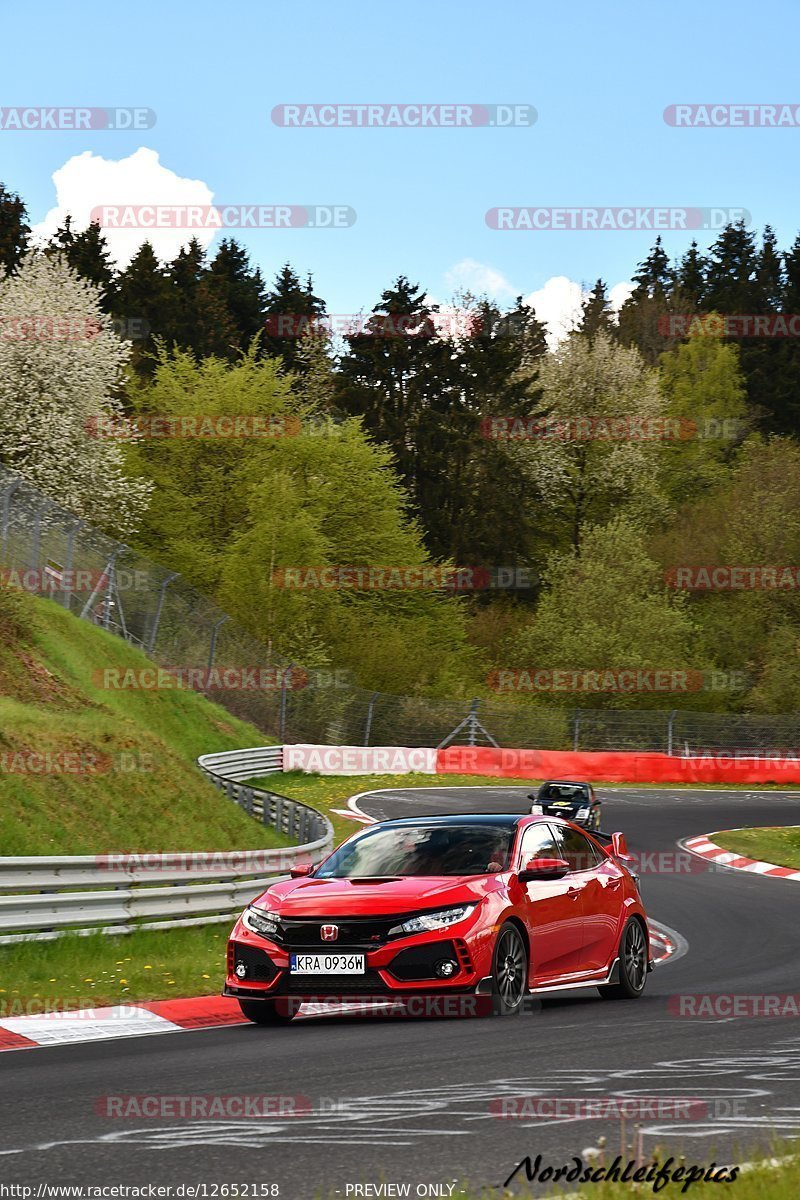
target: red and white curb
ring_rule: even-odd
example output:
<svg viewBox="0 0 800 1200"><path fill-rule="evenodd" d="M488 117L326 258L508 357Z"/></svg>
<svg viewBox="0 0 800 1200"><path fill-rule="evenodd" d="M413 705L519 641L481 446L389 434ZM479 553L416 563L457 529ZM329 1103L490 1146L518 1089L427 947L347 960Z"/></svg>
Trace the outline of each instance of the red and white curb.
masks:
<svg viewBox="0 0 800 1200"><path fill-rule="evenodd" d="M246 1024L235 999L218 996L207 996L58 1011L30 1012L34 1001L20 1002L19 1009L25 1009L25 1015L0 1017L0 1052L71 1044ZM661 964L684 953L685 942L679 934L651 921L651 944L655 962ZM322 1015L357 1015L361 1011L374 1011L374 1004L355 1001L347 1004L317 1002L302 1006L299 1019Z"/></svg>
<svg viewBox="0 0 800 1200"><path fill-rule="evenodd" d="M711 840L716 834L711 834L684 840L680 844L692 853L717 865L756 874L800 881L800 871L739 855L720 847Z"/></svg>

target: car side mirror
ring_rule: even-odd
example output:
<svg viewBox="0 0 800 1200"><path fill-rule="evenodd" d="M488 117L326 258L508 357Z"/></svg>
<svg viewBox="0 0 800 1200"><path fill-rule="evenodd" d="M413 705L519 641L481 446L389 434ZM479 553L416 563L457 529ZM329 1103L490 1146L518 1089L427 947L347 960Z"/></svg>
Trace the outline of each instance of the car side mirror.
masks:
<svg viewBox="0 0 800 1200"><path fill-rule="evenodd" d="M518 872L518 878L521 883L526 883L541 880L559 879L569 873L571 867L565 860L557 858L545 858L532 858L527 861L523 869Z"/></svg>
<svg viewBox="0 0 800 1200"><path fill-rule="evenodd" d="M631 860L624 834L620 832L613 832L612 839L611 849L613 856L622 860Z"/></svg>
<svg viewBox="0 0 800 1200"><path fill-rule="evenodd" d="M291 878L295 879L305 877L310 875L313 869L312 864L303 864L290 867L289 873Z"/></svg>

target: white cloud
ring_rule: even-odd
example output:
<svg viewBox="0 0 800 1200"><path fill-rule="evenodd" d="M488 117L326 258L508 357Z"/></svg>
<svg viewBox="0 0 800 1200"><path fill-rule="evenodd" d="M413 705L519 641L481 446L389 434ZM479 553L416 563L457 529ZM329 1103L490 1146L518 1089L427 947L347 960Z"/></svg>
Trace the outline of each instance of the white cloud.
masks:
<svg viewBox="0 0 800 1200"><path fill-rule="evenodd" d="M583 299L587 293L580 284L564 276L555 276L547 280L543 286L524 297L525 303L534 307L537 317L548 326L547 342L552 349L579 324ZM453 291L466 290L477 296L485 295L501 304L521 294L522 289L515 286L497 269L468 258L459 262L445 274L445 282ZM627 282L619 282L611 287L608 294L612 310L617 313L633 290L633 285ZM448 306L442 305L442 311L446 311Z"/></svg>
<svg viewBox="0 0 800 1200"><path fill-rule="evenodd" d="M634 290L634 285L629 282L620 282L612 287L609 292L609 298L613 312L618 313L622 306Z"/></svg>
<svg viewBox="0 0 800 1200"><path fill-rule="evenodd" d="M525 296L525 302L534 307L537 317L548 325L548 343L552 348L577 326L581 313L581 302L584 294L581 285L563 276L556 276L547 280L543 287Z"/></svg>
<svg viewBox="0 0 800 1200"><path fill-rule="evenodd" d="M56 190L56 205L33 230L36 238L46 242L69 214L73 217L73 229L81 230L89 224L92 210L101 205L209 205L213 199L213 193L204 181L183 178L161 165L157 151L142 147L125 159L110 160L88 151L71 158L52 175ZM215 230L145 229L120 229L106 228L104 232L112 259L121 267L126 266L144 240L150 240L159 259L171 259L194 235L205 248L213 238Z"/></svg>
<svg viewBox="0 0 800 1200"><path fill-rule="evenodd" d="M480 263L473 259L467 258L458 263L445 273L446 285L454 291L468 291L477 296L485 295L494 300L503 300L516 297L519 293L501 272L485 264Z"/></svg>

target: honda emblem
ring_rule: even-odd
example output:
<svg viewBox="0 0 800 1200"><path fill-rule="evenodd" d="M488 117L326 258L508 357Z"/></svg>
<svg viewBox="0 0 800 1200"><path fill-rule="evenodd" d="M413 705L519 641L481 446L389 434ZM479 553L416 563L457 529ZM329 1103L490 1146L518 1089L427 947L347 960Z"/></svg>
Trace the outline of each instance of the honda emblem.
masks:
<svg viewBox="0 0 800 1200"><path fill-rule="evenodd" d="M320 934L323 941L334 941L338 939L339 931L339 927L334 924L327 924L321 926Z"/></svg>

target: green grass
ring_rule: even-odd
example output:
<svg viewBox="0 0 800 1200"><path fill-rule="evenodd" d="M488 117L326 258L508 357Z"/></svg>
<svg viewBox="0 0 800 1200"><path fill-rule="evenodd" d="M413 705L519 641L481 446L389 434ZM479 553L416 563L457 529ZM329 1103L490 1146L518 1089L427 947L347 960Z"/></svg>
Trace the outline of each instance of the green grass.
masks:
<svg viewBox="0 0 800 1200"><path fill-rule="evenodd" d="M714 834L713 841L727 850L753 859L800 870L800 827L766 827L726 831Z"/></svg>
<svg viewBox="0 0 800 1200"><path fill-rule="evenodd" d="M90 854L110 851L252 849L286 844L274 831L254 821L204 779L194 763L199 754L260 744L267 740L261 732L190 690L148 691L103 689L95 673L105 668L135 669L151 666L150 660L122 640L70 615L53 601L21 597L23 634L9 639L0 619L0 784L0 851L3 855ZM56 768L68 761L81 763L83 769L30 771L31 754L43 755Z"/></svg>
<svg viewBox="0 0 800 1200"><path fill-rule="evenodd" d="M0 1024L4 1015L24 1015L28 1011L39 1011L52 1001L75 1007L220 993L224 980L225 948L232 921L219 924L161 931L142 929L121 937L94 935L85 937L69 936L47 942L28 942L0 948ZM36 1002L31 1010L24 1007L30 1001Z"/></svg>

